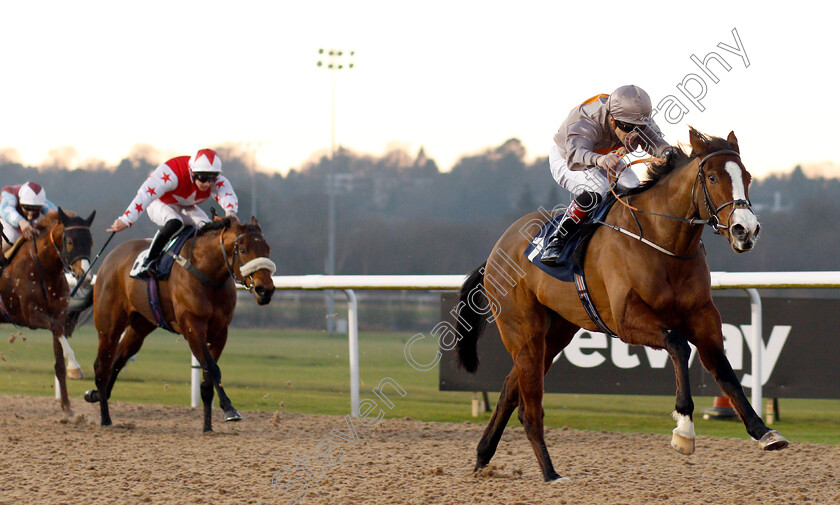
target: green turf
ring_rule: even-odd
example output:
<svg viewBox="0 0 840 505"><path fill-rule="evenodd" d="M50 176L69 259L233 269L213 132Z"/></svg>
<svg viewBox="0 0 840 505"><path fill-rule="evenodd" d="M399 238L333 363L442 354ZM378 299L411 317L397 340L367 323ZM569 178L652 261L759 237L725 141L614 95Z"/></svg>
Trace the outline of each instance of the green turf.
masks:
<svg viewBox="0 0 840 505"><path fill-rule="evenodd" d="M318 331L233 330L220 364L225 389L238 409L276 411L343 415L349 411L349 378L347 336L330 337ZM487 423L489 412L475 418L471 416L471 392L438 392L437 369L426 372L417 371L406 363L403 350L410 333L363 333L360 338L361 396L382 403L371 391L384 378L391 377L407 392L404 398L392 392L393 409L384 408L387 417L405 417L434 421ZM669 434L675 425L669 416L674 404L674 397L647 396L550 394L545 399L546 425L584 429ZM189 405L189 349L181 337L159 330L148 337L138 357L123 370L111 398L120 401ZM51 337L48 332L23 330L12 344L8 338L19 331L4 324L0 339L0 394L53 396ZM772 425L792 441L840 444L840 400L814 400L780 399L780 421ZM92 365L97 348L93 327L80 328L71 341L86 376L85 380L68 382L72 402L81 402L85 390L94 388ZM707 435L748 438L740 422L704 421L699 411L712 405L712 397L696 397L696 429L699 436ZM422 339L411 348L418 362L429 361L435 352L432 339ZM490 393L491 402L495 402L496 394ZM116 420L120 414L115 410L112 414ZM519 424L514 415L511 424Z"/></svg>

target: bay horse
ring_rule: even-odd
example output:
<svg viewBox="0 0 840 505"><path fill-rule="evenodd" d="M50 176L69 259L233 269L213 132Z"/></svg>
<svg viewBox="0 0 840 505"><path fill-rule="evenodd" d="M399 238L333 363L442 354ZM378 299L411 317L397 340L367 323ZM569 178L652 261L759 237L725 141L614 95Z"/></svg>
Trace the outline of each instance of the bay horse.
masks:
<svg viewBox="0 0 840 505"><path fill-rule="evenodd" d="M204 410L204 432L212 431L211 410L215 386L226 421L239 421L241 417L222 388L221 373L217 363L224 348L237 299L235 282L244 284L253 294L259 306L269 303L274 291L272 276L276 266L268 258L270 250L256 219L252 217L250 224L241 224L232 218L218 219L203 226L184 245L168 279L159 281L159 298L164 320L173 331L183 336L203 369L203 379L200 387ZM92 294L94 322L99 338L98 351L94 366L96 390L87 391L84 398L91 403L99 402L102 426L111 426L108 403L116 378L128 359L139 351L146 336L158 327L147 293L147 280L131 278L129 273L138 254L149 246L150 240L139 239L125 242L108 254L100 267Z"/></svg>
<svg viewBox="0 0 840 505"><path fill-rule="evenodd" d="M627 205L615 203L592 237L582 266L590 296L604 324L624 342L667 350L676 371L676 402L673 416L677 424L671 444L680 454L694 453L693 402L688 378L689 342L697 348L702 363L732 403L747 431L766 451L786 448L788 441L762 421L748 401L724 351L721 317L712 300L710 273L701 244L702 224L710 224L726 239L737 254L753 249L761 228L747 198L751 176L741 161L738 142L733 131L725 139L710 137L690 128L691 155L679 148L663 163L652 163L648 169L648 180L622 198ZM578 330L602 331L589 316L580 301L575 282L563 282L541 271L523 254L534 235L528 231L545 223L546 217L538 211L518 219L498 240L486 263L470 274L461 289L458 353L462 368L474 373L478 365L476 346L483 322L494 319L514 365L502 388L499 400L477 448L476 471L486 466L492 458L507 423L515 407L546 482L561 479L555 471L545 444L542 403L544 378L554 359L570 342Z"/></svg>
<svg viewBox="0 0 840 505"><path fill-rule="evenodd" d="M93 242L90 226L95 216L95 211L86 219L67 213L60 208L40 218L34 225L37 235L32 239L22 239L0 275L0 322L6 322L35 329L49 329L53 336L55 364L55 375L58 380L62 410L68 415L72 414L66 387L66 380L68 376L67 361L80 375L80 368L66 339L71 336L78 318L78 311L68 311L69 285L64 274L69 271L78 280L89 267L91 247Z"/></svg>

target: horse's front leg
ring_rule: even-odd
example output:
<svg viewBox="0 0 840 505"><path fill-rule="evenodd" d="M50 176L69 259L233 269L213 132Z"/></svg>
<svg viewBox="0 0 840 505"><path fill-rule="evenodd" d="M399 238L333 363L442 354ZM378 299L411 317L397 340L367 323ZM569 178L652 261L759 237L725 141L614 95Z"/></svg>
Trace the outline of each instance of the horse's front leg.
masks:
<svg viewBox="0 0 840 505"><path fill-rule="evenodd" d="M216 360L208 347L206 320L190 315L185 315L183 324L185 336L194 355L199 361L204 372L204 376L201 388L201 394L205 409L204 424L204 431L212 431L212 418L211 414L213 393L212 388L214 387L219 397L220 406L225 413L225 421L241 421L241 415L233 406L222 385L221 372Z"/></svg>
<svg viewBox="0 0 840 505"><path fill-rule="evenodd" d="M53 330L53 338L55 362L54 368L60 391L61 405L62 410L68 415L72 415L69 398L66 385L66 368L63 349L60 340L63 336L57 331Z"/></svg>
<svg viewBox="0 0 840 505"><path fill-rule="evenodd" d="M686 339L681 333L672 330L668 332L665 341L666 349L672 361L675 370L676 384L676 397L675 410L672 415L677 423L677 427L673 431L671 444L673 448L682 454L687 455L693 454L695 450L695 433L693 419L694 404L691 395L689 379L689 361L691 350Z"/></svg>
<svg viewBox="0 0 840 505"><path fill-rule="evenodd" d="M709 371L724 393L730 400L734 408L742 420L748 433L759 442L760 447L765 450L775 450L784 449L790 443L776 431L768 428L748 401L743 389L724 352L722 328L722 322L718 311L710 300L703 308L694 312L688 322L693 339L692 343L696 345L703 366Z"/></svg>
<svg viewBox="0 0 840 505"><path fill-rule="evenodd" d="M686 338L681 332L674 330L667 330L663 321L636 291L631 290L626 297L623 314L619 316L621 337L626 343L645 345L657 348L664 348L668 353L675 369L676 389L675 409L672 415L678 426L673 430L671 446L683 455L692 455L695 450L695 433L693 419L694 404L691 394L689 376L689 360L691 351Z"/></svg>
<svg viewBox="0 0 840 505"><path fill-rule="evenodd" d="M59 342L62 346L63 354L66 365L66 375L68 379L82 379L85 378L80 365L76 360L74 352L67 339L64 335L60 335Z"/></svg>

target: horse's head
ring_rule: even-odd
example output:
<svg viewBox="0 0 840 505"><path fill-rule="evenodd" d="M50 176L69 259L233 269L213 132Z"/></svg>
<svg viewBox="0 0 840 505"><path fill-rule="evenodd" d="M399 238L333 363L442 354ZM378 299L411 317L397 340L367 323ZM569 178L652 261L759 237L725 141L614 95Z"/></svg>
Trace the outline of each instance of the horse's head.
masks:
<svg viewBox="0 0 840 505"><path fill-rule="evenodd" d="M249 224L242 224L234 221L224 235L224 248L232 247L233 269L234 274L238 281L243 283L253 294L258 305L264 305L269 303L275 289L271 275L276 271L275 265L269 258L270 248L263 235L260 227L255 217L252 217Z"/></svg>
<svg viewBox="0 0 840 505"><path fill-rule="evenodd" d="M65 268L69 268L74 276L78 279L85 273L90 266L90 258L93 241L90 227L95 217L95 209L87 219L66 213L59 207L57 212L58 222L63 226L63 230L60 247L50 229L50 238L59 254L60 258L64 264Z"/></svg>
<svg viewBox="0 0 840 505"><path fill-rule="evenodd" d="M726 140L709 137L690 127L690 141L692 152L699 160L698 182L701 189L696 196L701 214L707 213L718 231L728 239L733 250L737 253L749 252L754 246L758 238L760 227L758 220L751 208L748 192L751 176L742 163L738 143L734 132L730 132Z"/></svg>

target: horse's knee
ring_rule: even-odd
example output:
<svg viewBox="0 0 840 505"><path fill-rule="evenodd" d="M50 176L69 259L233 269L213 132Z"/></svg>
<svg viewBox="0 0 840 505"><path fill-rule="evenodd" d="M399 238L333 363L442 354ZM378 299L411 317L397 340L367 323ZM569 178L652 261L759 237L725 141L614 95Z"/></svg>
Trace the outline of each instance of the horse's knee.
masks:
<svg viewBox="0 0 840 505"><path fill-rule="evenodd" d="M665 339L666 347L670 353L677 359L686 364L691 354L691 349L687 341L683 335L673 331L669 331Z"/></svg>

